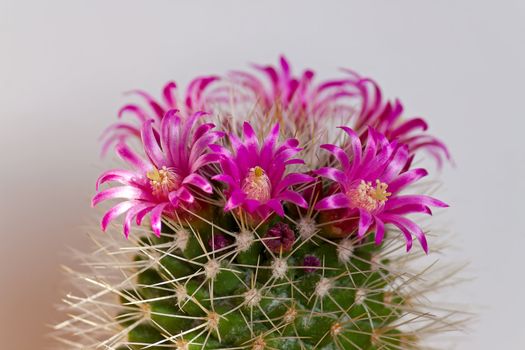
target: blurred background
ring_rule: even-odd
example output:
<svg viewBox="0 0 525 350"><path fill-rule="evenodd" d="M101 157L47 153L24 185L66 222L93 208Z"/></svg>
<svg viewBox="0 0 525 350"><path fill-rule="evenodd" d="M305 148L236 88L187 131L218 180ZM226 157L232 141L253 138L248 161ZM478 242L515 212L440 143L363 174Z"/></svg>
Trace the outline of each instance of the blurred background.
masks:
<svg viewBox="0 0 525 350"><path fill-rule="evenodd" d="M0 1L0 8L0 256L0 349L54 349L46 335L52 324L65 318L54 310L67 290L60 265L71 263L67 247L89 250L84 228L94 223L98 214L88 206L97 174L110 164L100 160L98 138L102 130L115 119L118 108L128 100L120 93L138 87L157 95L165 82L173 78L182 85L197 74L222 73L231 68L246 68L248 62L275 63L279 54L285 52L297 70L312 66L323 77L335 76L338 67L350 67L379 81L388 97L401 97L410 115L425 115L433 132L448 143L458 166L445 168L441 177L445 185L439 196L453 205L446 215L457 249L441 259L471 261L464 275L476 277L473 281L447 290L442 298L463 303L479 314L478 322L458 338L458 349L518 349L524 345L525 282L523 278L525 233L523 227L525 163L523 100L525 73L525 2L521 1L305 1L56 1Z"/></svg>

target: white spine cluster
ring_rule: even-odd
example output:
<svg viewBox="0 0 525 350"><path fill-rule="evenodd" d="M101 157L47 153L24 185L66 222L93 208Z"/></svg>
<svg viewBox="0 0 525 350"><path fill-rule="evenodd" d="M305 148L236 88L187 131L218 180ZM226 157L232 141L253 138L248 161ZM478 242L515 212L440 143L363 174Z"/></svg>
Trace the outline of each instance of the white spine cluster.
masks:
<svg viewBox="0 0 525 350"><path fill-rule="evenodd" d="M239 252L246 252L252 245L255 241L255 236L253 232L249 231L245 230L247 231L242 231L236 235L236 242L237 248Z"/></svg>
<svg viewBox="0 0 525 350"><path fill-rule="evenodd" d="M284 278L288 269L288 264L286 260L281 258L275 258L271 265L272 273L273 277L278 280Z"/></svg>
<svg viewBox="0 0 525 350"><path fill-rule="evenodd" d="M216 259L212 259L207 262L204 266L204 268L206 279L210 280L214 280L217 275L220 271L220 264Z"/></svg>
<svg viewBox="0 0 525 350"><path fill-rule="evenodd" d="M262 298L262 294L261 293L258 289L254 288L252 288L245 292L244 295L245 300L245 304L250 307L254 307L258 306Z"/></svg>
<svg viewBox="0 0 525 350"><path fill-rule="evenodd" d="M363 288L358 288L355 293L355 304L360 305L365 301L367 293L366 290L362 289Z"/></svg>
<svg viewBox="0 0 525 350"><path fill-rule="evenodd" d="M180 308L189 296L187 290L185 286L181 284L182 285L178 285L175 290L175 295L177 300L177 304Z"/></svg>
<svg viewBox="0 0 525 350"><path fill-rule="evenodd" d="M333 286L333 282L329 279L324 277L320 279L315 288L315 292L318 297L323 298L329 293Z"/></svg>
<svg viewBox="0 0 525 350"><path fill-rule="evenodd" d="M190 234L188 230L184 228L180 228L176 231L174 243L174 247L182 251L186 250L190 236Z"/></svg>
<svg viewBox="0 0 525 350"><path fill-rule="evenodd" d="M337 248L337 252L338 258L340 262L345 264L348 263L353 255L354 251L354 246L351 240L347 238L341 240L338 245Z"/></svg>
<svg viewBox="0 0 525 350"><path fill-rule="evenodd" d="M299 234L303 240L307 240L314 236L317 230L316 224L314 220L308 217L303 217L298 221L297 225L297 229L299 233Z"/></svg>

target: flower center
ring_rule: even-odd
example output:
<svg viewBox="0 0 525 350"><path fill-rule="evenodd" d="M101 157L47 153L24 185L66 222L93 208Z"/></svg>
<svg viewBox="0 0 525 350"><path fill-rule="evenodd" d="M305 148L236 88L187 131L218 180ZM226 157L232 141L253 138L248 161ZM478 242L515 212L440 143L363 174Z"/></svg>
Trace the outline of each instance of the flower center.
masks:
<svg viewBox="0 0 525 350"><path fill-rule="evenodd" d="M245 179L243 184L242 189L246 194L248 199L257 200L261 202L265 202L269 200L271 196L271 184L270 180L263 169L258 166L250 169L248 174Z"/></svg>
<svg viewBox="0 0 525 350"><path fill-rule="evenodd" d="M366 182L362 179L360 183L355 189L349 190L347 194L352 204L356 208L360 208L371 212L384 205L391 193L387 192L388 184L384 183L377 179L375 182L375 188L371 182Z"/></svg>
<svg viewBox="0 0 525 350"><path fill-rule="evenodd" d="M152 189L153 195L157 197L167 197L169 193L178 187L179 181L179 177L176 173L173 168L168 168L164 165L160 170L155 167L151 170L147 172L147 177L150 181L150 185Z"/></svg>

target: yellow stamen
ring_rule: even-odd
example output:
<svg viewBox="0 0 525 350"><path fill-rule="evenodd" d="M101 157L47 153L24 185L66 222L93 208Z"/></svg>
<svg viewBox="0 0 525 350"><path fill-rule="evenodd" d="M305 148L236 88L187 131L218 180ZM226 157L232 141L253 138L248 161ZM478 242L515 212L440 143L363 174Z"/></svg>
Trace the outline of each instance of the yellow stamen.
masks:
<svg viewBox="0 0 525 350"><path fill-rule="evenodd" d="M177 188L179 181L178 176L172 168L168 168L164 165L161 169L153 168L152 170L148 171L146 175L150 182L153 194L158 197L163 197L168 195L172 191Z"/></svg>
<svg viewBox="0 0 525 350"><path fill-rule="evenodd" d="M261 167L257 166L254 169L254 174L256 177L260 177L264 175L264 171Z"/></svg>
<svg viewBox="0 0 525 350"><path fill-rule="evenodd" d="M271 184L270 180L263 169L259 166L254 166L256 167L250 169L243 183L242 189L247 194L247 198L265 202L269 200L271 196Z"/></svg>
<svg viewBox="0 0 525 350"><path fill-rule="evenodd" d="M384 183L377 179L375 188L373 187L371 182L366 182L363 180L361 180L360 184L354 189L348 192L348 196L354 207L364 209L370 212L375 210L379 207L385 204L391 194L390 192L387 192L388 184Z"/></svg>
<svg viewBox="0 0 525 350"><path fill-rule="evenodd" d="M376 187L370 191L370 196L376 200L377 201L381 202L381 204L384 204L388 198L391 194L392 193L386 191L388 187L388 184L380 182L377 178L376 181Z"/></svg>
<svg viewBox="0 0 525 350"><path fill-rule="evenodd" d="M147 177L152 181L159 182L161 181L161 177L159 172L157 168L153 168L153 169L147 172Z"/></svg>

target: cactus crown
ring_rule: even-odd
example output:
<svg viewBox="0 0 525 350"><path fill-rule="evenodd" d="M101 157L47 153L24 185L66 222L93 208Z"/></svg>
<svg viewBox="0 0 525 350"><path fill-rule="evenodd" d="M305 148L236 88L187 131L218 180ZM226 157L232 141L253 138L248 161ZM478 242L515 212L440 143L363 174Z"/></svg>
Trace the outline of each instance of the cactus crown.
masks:
<svg viewBox="0 0 525 350"><path fill-rule="evenodd" d="M425 195L407 195L402 192L428 172L412 167L413 156L420 149L425 149L439 159L449 154L441 142L425 133L413 134L427 126L419 118L400 121L401 105L381 101L380 90L369 91L374 82L351 73L348 78L314 84L312 70L294 78L287 61L282 59L279 67L256 67L270 78L270 88L251 73L234 72L227 78L199 78L190 84L183 104L173 96L174 83L166 85L163 104L142 92L153 112L131 104L122 109L138 116L139 124L117 124L106 135L105 150L116 142L117 153L133 170L110 170L101 175L96 186L110 182L120 184L100 191L93 199L93 205L114 198L125 199L107 211L102 220L102 229L113 231L107 236L92 235L98 249L84 258L91 271L75 274L81 295L69 295L67 303L72 318L56 326L58 338L69 348L144 349L237 349L332 350L419 349L425 336L446 326L418 297L436 283L426 282L408 263L422 253L404 254L401 248L411 249L414 235L427 253L428 244L422 229L405 215L415 213L430 214L430 207L445 207L445 203ZM119 229L109 223L123 213L125 240L112 233ZM346 124L339 133L321 127L335 121ZM140 140L145 155L137 155L130 145L133 139ZM220 130L214 130L213 118L220 118ZM239 113L247 120L240 122L233 116ZM362 107L351 107L357 97Z"/></svg>

